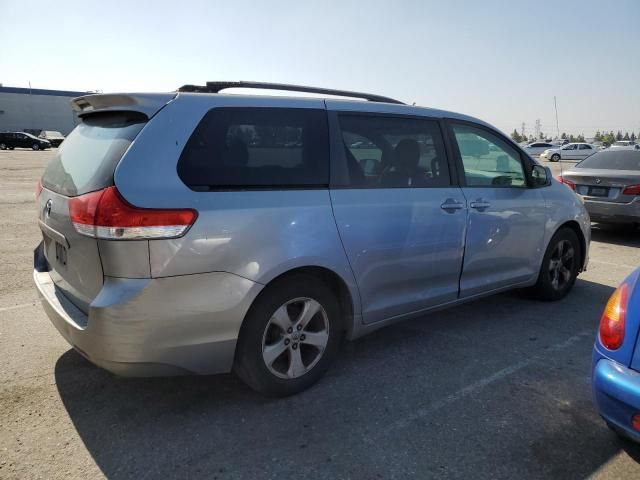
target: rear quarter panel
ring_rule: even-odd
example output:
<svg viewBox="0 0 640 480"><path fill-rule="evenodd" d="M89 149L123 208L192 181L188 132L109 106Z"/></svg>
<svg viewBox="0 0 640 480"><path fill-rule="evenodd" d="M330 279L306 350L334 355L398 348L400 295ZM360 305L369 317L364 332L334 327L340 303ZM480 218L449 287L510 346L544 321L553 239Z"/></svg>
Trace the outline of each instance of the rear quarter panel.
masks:
<svg viewBox="0 0 640 480"><path fill-rule="evenodd" d="M268 191L264 190L196 192L188 188L177 175L177 163L185 144L206 112L215 107L249 106L254 107L325 108L322 100L194 94L181 94L154 117L135 141L115 171L115 184L125 199L136 206L150 208L195 208L198 212L198 219L184 237L171 240L149 241L149 256L152 278L220 271L229 272L259 283L266 284L282 273L298 267L315 266L327 268L340 276L350 289L355 314L359 313L360 305L357 288L335 225L328 189Z"/></svg>

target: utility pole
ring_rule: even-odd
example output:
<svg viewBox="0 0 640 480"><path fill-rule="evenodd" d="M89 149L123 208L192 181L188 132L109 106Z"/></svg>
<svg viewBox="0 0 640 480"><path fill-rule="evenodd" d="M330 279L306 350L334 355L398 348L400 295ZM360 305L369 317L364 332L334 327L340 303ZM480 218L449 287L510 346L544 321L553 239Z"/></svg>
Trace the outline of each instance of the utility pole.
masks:
<svg viewBox="0 0 640 480"><path fill-rule="evenodd" d="M559 127L558 116L557 105L556 96L554 96L554 104L556 121L557 135L558 140L560 137L560 132Z"/></svg>
<svg viewBox="0 0 640 480"><path fill-rule="evenodd" d="M535 134L536 140L539 139L541 131L541 124L540 119L536 119L535 126Z"/></svg>
<svg viewBox="0 0 640 480"><path fill-rule="evenodd" d="M524 138L525 132L526 125L525 122L522 122L521 127L521 134Z"/></svg>

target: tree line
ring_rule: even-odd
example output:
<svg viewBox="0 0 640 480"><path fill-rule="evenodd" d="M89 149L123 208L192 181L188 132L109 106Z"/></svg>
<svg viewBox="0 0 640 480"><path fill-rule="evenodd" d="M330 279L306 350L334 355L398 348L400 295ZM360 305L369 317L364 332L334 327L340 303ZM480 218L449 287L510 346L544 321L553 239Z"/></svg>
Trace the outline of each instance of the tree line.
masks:
<svg viewBox="0 0 640 480"><path fill-rule="evenodd" d="M638 138L634 132L629 133L627 132L623 135L621 131L619 131L614 135L614 131L610 131L609 133L597 131L594 137L594 141L599 141L610 145L614 143L615 141L628 140L634 141Z"/></svg>
<svg viewBox="0 0 640 480"><path fill-rule="evenodd" d="M594 137L594 141L610 145L617 141L626 140L634 141L640 137L640 132L637 137L634 132L626 132L622 134L621 130L616 133L612 131L608 132L603 132L597 131ZM510 137L517 143L539 141L545 141L549 142L553 140L546 137L542 131L537 139L533 135L529 136L520 134L515 128ZM563 132L560 137L563 140L567 140L570 142L585 142L584 134L581 134L576 136Z"/></svg>

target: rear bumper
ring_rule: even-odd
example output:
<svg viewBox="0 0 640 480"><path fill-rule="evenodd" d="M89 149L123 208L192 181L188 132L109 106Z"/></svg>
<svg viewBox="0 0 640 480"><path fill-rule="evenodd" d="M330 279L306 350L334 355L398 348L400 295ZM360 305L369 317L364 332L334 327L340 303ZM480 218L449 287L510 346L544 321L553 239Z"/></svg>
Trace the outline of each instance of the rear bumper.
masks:
<svg viewBox="0 0 640 480"><path fill-rule="evenodd" d="M630 369L614 361L601 357L594 365L592 383L594 397L599 413L606 421L624 431L631 439L640 442L640 432L634 430L631 424L631 417L640 410L640 373Z"/></svg>
<svg viewBox="0 0 640 480"><path fill-rule="evenodd" d="M228 372L232 367L236 343L241 324L248 309L262 285L232 274L221 272L153 279L130 279L106 277L102 290L89 306L89 314L84 314L56 289L49 272L34 271L33 277L44 309L54 325L65 339L78 351L93 363L116 374L124 376L158 376L190 373L209 374Z"/></svg>
<svg viewBox="0 0 640 480"><path fill-rule="evenodd" d="M640 222L640 200L636 200L629 203L604 202L585 199L584 204L593 222L612 223L631 223Z"/></svg>

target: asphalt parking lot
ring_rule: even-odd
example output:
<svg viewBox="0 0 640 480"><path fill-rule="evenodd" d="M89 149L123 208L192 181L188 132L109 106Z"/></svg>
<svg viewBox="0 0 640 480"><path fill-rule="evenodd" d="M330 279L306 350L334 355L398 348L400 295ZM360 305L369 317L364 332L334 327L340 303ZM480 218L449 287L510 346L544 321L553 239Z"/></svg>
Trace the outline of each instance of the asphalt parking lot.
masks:
<svg viewBox="0 0 640 480"><path fill-rule="evenodd" d="M34 202L34 187L51 152L0 151L0 478L245 478L476 478L513 479L640 478L640 448L617 439L597 416L590 398L590 366L592 342L603 306L618 282L640 263L640 232L594 227L589 270L580 276L570 297L558 303L540 303L511 292L389 327L342 347L340 357L323 381L303 394L285 399L264 398L252 392L233 376L121 379L91 365L65 343L40 308L31 280L33 249L39 241ZM556 173L569 163L551 165Z"/></svg>

